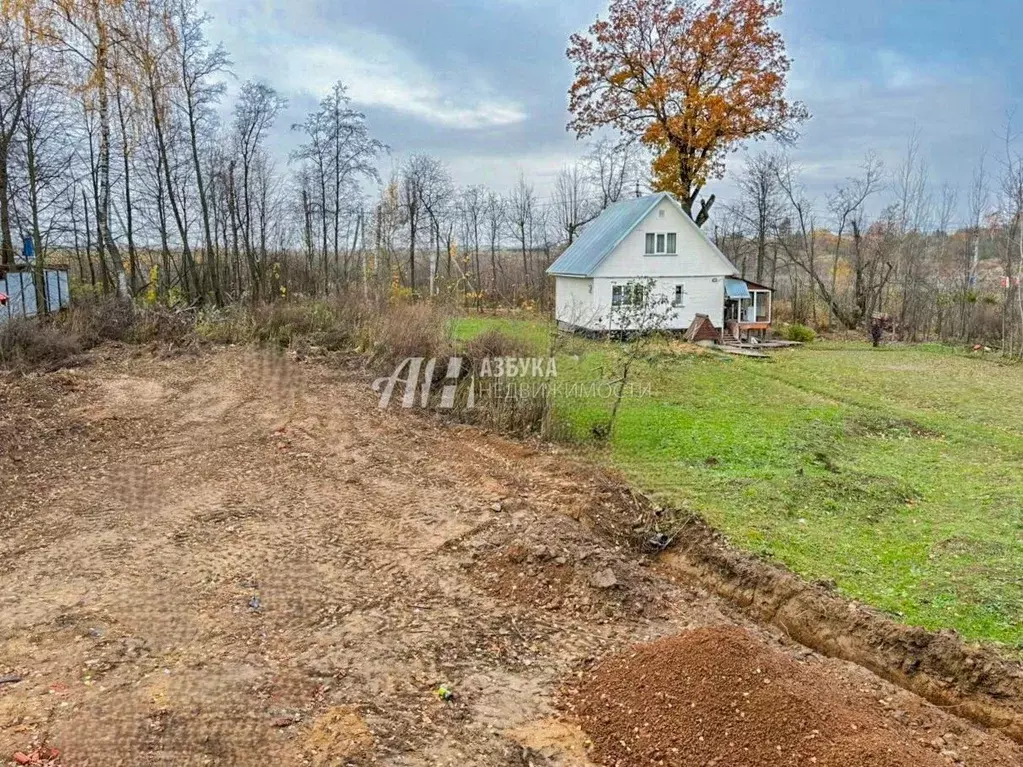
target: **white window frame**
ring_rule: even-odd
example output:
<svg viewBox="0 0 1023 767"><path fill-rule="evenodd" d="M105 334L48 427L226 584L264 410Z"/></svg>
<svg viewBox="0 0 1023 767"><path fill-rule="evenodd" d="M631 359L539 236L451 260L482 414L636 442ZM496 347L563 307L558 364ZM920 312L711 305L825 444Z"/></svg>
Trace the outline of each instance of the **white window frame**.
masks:
<svg viewBox="0 0 1023 767"><path fill-rule="evenodd" d="M685 295L686 297L685 283L676 283L673 288L672 305L675 308L681 308L685 306Z"/></svg>
<svg viewBox="0 0 1023 767"><path fill-rule="evenodd" d="M638 306L642 306L646 301L646 295L645 286L637 283L632 285L632 290L628 290L631 283L626 284L613 284L611 303L612 309L618 309L623 307ZM616 303L615 296L616 291L619 295L619 299ZM635 300L638 294L639 300Z"/></svg>
<svg viewBox="0 0 1023 767"><path fill-rule="evenodd" d="M644 255L649 256L672 256L677 255L678 232L672 232L662 231L660 232L649 232L645 233L644 242ZM673 246L669 248L669 237L673 242ZM653 250L650 246L651 240L653 243ZM659 244L662 249L657 249Z"/></svg>

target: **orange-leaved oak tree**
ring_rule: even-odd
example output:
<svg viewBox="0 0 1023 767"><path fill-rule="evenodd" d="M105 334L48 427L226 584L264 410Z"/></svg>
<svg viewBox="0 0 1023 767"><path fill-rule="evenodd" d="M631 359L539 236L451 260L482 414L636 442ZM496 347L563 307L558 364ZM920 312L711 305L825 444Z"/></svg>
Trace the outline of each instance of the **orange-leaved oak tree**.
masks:
<svg viewBox="0 0 1023 767"><path fill-rule="evenodd" d="M652 172L655 190L671 192L701 227L706 221L715 198L700 200L700 211L692 213L698 197L709 179L723 176L725 156L744 140L772 136L788 141L795 139L797 125L809 116L803 104L785 98L786 79L790 64L781 35L770 24L782 11L780 0L612 0L607 18L596 21L585 34L572 35L567 54L575 66L575 79L569 91L572 118L568 127L581 138L605 127L617 129L628 139L640 141L654 153Z"/></svg>

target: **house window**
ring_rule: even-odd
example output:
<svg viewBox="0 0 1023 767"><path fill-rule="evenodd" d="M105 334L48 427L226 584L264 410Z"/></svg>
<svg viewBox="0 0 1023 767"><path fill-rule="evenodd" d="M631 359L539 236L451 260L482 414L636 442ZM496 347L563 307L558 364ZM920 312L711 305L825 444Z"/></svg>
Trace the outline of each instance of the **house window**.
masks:
<svg viewBox="0 0 1023 767"><path fill-rule="evenodd" d="M647 233L645 236L645 255L675 255L677 252L677 233Z"/></svg>
<svg viewBox="0 0 1023 767"><path fill-rule="evenodd" d="M612 307L616 308L624 306L638 306L643 304L644 300L644 289L642 285L629 283L628 285L616 285L612 287Z"/></svg>
<svg viewBox="0 0 1023 767"><path fill-rule="evenodd" d="M673 307L680 307L684 306L685 289L683 284L678 284L674 286Z"/></svg>
<svg viewBox="0 0 1023 767"><path fill-rule="evenodd" d="M770 311L771 293L764 291L758 291L753 294L755 299L755 321L758 323L766 323L770 322Z"/></svg>

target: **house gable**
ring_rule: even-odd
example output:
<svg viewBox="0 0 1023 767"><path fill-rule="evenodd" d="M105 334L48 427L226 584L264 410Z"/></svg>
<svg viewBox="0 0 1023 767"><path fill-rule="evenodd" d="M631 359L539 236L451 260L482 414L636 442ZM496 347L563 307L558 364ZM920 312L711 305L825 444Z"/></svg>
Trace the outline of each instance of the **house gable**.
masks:
<svg viewBox="0 0 1023 767"><path fill-rule="evenodd" d="M659 195L640 198L631 198L616 203L605 210L592 222L584 227L580 235L555 261L547 270L547 274L562 276L590 277L600 264L635 227L658 202Z"/></svg>
<svg viewBox="0 0 1023 767"><path fill-rule="evenodd" d="M592 274L597 277L621 279L637 279L666 276L725 276L735 273L736 269L681 208L669 194L661 194L658 198L593 270ZM661 241L660 236L675 235L675 254L647 255L647 236L654 234L655 250Z"/></svg>

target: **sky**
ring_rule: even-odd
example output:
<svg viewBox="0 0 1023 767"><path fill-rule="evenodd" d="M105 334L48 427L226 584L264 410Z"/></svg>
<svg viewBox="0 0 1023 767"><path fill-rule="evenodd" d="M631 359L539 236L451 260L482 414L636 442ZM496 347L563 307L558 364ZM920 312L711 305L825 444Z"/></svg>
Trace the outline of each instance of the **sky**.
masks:
<svg viewBox="0 0 1023 767"><path fill-rule="evenodd" d="M606 0L205 0L211 17L210 38L224 43L233 60L232 93L246 79L264 80L290 101L272 136L274 152L282 164L298 140L289 127L303 119L338 79L346 84L356 106L366 114L371 132L391 148L380 167L384 175L411 152L427 152L445 161L457 185L482 184L507 192L522 173L547 198L557 171L582 156L586 148L567 131L567 92L574 71L564 55L569 37L606 13ZM1017 123L1023 133L1023 47L1012 40L1023 19L1023 0L855 0L787 0L778 23L793 62L787 91L813 113L791 153L811 197L823 201L830 189L855 173L867 151L874 151L892 171L902 162L910 136L917 134L933 186L957 186L963 210L977 161L986 149L989 170L1004 156L1007 119L1018 108ZM707 187L727 203L735 194L728 177ZM742 150L730 158L730 175L742 164ZM756 151L762 146L754 142L743 149Z"/></svg>

